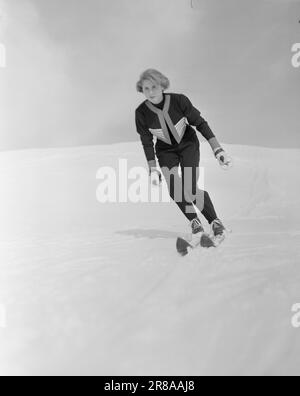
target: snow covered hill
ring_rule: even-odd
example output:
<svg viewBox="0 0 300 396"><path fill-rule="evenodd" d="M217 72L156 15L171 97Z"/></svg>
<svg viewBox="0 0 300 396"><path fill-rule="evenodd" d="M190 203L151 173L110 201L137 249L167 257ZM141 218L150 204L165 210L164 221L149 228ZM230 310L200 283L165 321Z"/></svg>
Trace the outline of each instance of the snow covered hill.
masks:
<svg viewBox="0 0 300 396"><path fill-rule="evenodd" d="M100 204L95 197L99 182L95 177L99 168L105 166L118 167L119 158L128 159L130 166L145 166L145 161L140 142L106 146L9 152L0 154L0 315L0 349L0 374L43 375L93 374L108 375L183 375L300 374L300 330L292 326L292 306L300 301L300 218L299 185L300 150L284 150L224 145L234 159L234 168L225 173L215 161L207 144L202 146L202 164L205 168L205 186L214 200L218 214L233 233L219 249L195 251L185 258L178 257L175 248L176 237L189 231L188 224L174 203L114 203Z"/></svg>

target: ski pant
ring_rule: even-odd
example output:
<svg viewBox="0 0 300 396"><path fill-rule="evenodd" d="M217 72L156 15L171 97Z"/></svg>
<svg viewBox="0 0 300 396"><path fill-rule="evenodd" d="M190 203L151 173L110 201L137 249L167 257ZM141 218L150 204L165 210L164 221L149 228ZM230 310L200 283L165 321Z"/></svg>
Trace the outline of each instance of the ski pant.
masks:
<svg viewBox="0 0 300 396"><path fill-rule="evenodd" d="M194 204L204 216L210 225L217 217L217 215L210 197L207 191L203 191L198 187L199 175L200 149L200 144L197 135L193 134L192 136L185 140L184 139L177 145L162 149L156 146L156 154L164 177L167 183L170 196L176 203L186 218L190 221L197 217L197 213L193 205ZM181 169L181 178L179 174L179 166Z"/></svg>

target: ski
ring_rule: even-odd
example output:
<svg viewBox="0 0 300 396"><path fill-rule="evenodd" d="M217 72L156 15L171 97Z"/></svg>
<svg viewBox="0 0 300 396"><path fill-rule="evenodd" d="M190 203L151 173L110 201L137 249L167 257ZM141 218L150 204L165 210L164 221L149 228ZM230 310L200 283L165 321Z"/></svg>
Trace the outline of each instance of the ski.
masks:
<svg viewBox="0 0 300 396"><path fill-rule="evenodd" d="M189 253L189 249L193 250L199 246L206 248L216 247L216 246L213 240L208 234L204 233L201 237L197 243L190 242L185 239L181 237L178 237L176 245L177 251L181 256L185 256Z"/></svg>
<svg viewBox="0 0 300 396"><path fill-rule="evenodd" d="M176 245L177 251L181 256L185 256L189 254L189 250L192 250L200 246L200 247L205 248L209 248L213 247L218 248L225 240L228 235L232 233L232 230L228 229L226 229L224 233L222 235L218 236L210 235L206 233L202 234L201 238L197 239L194 238L194 241L189 241L185 239L182 237L178 237L177 239L177 243Z"/></svg>

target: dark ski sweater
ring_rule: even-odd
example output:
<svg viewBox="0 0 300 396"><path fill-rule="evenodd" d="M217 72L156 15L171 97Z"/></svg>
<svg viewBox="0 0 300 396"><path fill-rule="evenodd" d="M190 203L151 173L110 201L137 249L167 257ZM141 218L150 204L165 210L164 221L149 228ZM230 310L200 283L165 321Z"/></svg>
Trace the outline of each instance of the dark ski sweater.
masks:
<svg viewBox="0 0 300 396"><path fill-rule="evenodd" d="M163 149L167 149L171 146L176 146L183 140L188 139L196 132L192 127L193 125L198 130L211 145L212 149L215 151L221 147L209 126L206 120L202 117L200 112L194 107L189 99L184 94L164 93L164 100L159 104L155 105L146 99L136 110L135 114L137 131L140 136L146 157L149 165L154 166L156 162L155 158L154 137L157 138L156 148Z"/></svg>

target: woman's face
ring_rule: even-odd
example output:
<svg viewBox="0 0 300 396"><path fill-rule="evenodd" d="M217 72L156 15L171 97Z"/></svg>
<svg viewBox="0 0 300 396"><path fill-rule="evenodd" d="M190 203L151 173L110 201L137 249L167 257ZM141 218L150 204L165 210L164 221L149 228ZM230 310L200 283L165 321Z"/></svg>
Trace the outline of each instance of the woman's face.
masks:
<svg viewBox="0 0 300 396"><path fill-rule="evenodd" d="M154 104L158 104L158 103L162 102L163 98L163 89L160 84L150 81L147 80L143 82L143 92L147 99Z"/></svg>

